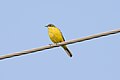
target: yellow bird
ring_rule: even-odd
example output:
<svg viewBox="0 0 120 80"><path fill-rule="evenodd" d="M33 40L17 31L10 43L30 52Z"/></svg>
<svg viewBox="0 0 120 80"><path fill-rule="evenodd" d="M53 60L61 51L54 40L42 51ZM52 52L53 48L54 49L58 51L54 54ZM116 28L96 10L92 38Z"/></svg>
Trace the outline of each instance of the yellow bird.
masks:
<svg viewBox="0 0 120 80"><path fill-rule="evenodd" d="M52 24L48 24L48 25L44 27L48 27L48 34L50 38L53 43L59 43L65 41L65 40L61 32L56 26ZM68 55L68 56L72 57L72 54L69 50L65 44L64 46L61 47L66 51L66 52Z"/></svg>

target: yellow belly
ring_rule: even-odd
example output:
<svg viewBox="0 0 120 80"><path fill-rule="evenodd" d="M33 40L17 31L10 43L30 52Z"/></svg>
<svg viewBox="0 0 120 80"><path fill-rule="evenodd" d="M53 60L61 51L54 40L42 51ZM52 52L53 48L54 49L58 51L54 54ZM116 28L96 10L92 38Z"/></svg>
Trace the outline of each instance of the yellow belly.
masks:
<svg viewBox="0 0 120 80"><path fill-rule="evenodd" d="M57 43L65 41L64 40L63 36L59 29L55 27L49 27L48 29L48 33L50 38L52 42Z"/></svg>

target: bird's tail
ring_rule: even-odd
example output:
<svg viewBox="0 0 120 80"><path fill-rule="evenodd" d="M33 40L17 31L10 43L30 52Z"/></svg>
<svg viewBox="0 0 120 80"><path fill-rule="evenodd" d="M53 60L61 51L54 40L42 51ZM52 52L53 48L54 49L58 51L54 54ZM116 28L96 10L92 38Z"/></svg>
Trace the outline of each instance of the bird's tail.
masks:
<svg viewBox="0 0 120 80"><path fill-rule="evenodd" d="M72 57L72 54L69 49L68 49L66 45L62 46L65 51L68 55L68 56Z"/></svg>

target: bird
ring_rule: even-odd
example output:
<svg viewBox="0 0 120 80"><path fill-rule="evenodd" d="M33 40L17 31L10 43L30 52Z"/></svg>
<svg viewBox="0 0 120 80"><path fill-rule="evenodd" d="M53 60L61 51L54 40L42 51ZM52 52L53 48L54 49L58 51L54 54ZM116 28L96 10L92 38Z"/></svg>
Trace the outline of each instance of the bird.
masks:
<svg viewBox="0 0 120 80"><path fill-rule="evenodd" d="M62 42L66 41L65 40L62 33L59 28L58 29L55 25L51 24L46 25L48 26L44 26L48 28L48 34L52 42L56 44ZM69 57L72 57L72 53L70 51L67 47L68 46L64 45L62 46L61 46L65 51Z"/></svg>

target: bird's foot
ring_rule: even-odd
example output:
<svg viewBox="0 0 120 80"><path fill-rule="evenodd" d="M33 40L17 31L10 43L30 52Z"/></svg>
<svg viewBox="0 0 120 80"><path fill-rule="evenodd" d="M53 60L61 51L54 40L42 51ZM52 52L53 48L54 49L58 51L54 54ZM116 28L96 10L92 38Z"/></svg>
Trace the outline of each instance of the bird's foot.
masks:
<svg viewBox="0 0 120 80"><path fill-rule="evenodd" d="M53 43L57 46L59 44L57 43ZM51 46L54 44L49 44Z"/></svg>
<svg viewBox="0 0 120 80"><path fill-rule="evenodd" d="M55 43L56 47L58 44L59 43Z"/></svg>
<svg viewBox="0 0 120 80"><path fill-rule="evenodd" d="M52 44L48 44L51 46L52 46Z"/></svg>

